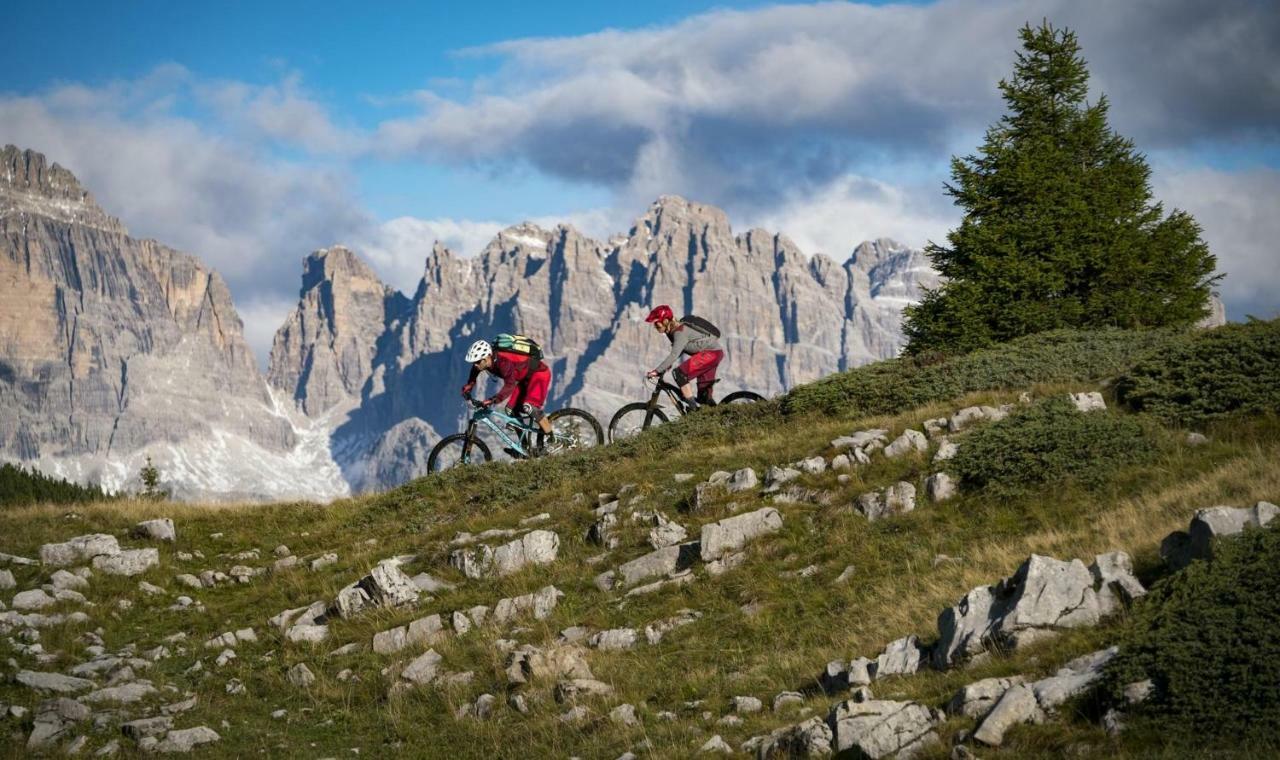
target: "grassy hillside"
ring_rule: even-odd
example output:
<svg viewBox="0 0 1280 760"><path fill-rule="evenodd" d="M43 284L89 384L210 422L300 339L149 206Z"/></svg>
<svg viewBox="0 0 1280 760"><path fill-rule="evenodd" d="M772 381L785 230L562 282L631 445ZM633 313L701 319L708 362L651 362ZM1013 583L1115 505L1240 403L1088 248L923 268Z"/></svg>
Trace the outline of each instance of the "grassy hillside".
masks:
<svg viewBox="0 0 1280 760"><path fill-rule="evenodd" d="M1120 548L1132 553L1144 582L1159 576L1158 543L1202 506L1280 500L1280 421L1274 404L1242 405L1238 413L1193 418L1210 442L1191 447L1177 415L1128 412L1110 392L1101 436L1120 434L1141 442L1141 456L1074 459L1015 488L964 488L952 501L930 503L921 487L935 449L852 468L845 483L830 471L792 481L826 496L818 503L773 504L785 519L781 531L750 543L744 565L713 578L698 565L693 582L630 598L595 587L596 574L651 551L639 526L622 525L620 546L608 552L585 539L599 495L624 489L697 535L702 525L772 503L758 491L716 496L694 512L694 488L716 470L764 469L816 455L832 456L831 439L876 426L896 434L970 405L1014 405L1014 415L963 434L1023 457L1047 453L1041 411L1068 393L1109 388L1133 369L1156 377L1162 356L1184 356L1207 335L1115 332L1038 335L955 360L885 362L826 379L763 405L710 410L617 445L553 460L470 468L416 481L392 492L328 505L206 506L143 502L15 507L0 513L0 551L35 557L41 544L95 532L116 533L127 547L157 545L125 536L134 522L166 515L177 523L178 542L160 545L161 566L133 579L94 574L86 591L92 623L45 628L39 643L57 658L42 666L15 651L7 668L64 671L87 658L81 634L98 628L108 651L132 644L143 653L178 631L188 638L139 676L175 689L122 710L139 718L191 692L198 704L175 719L176 727L208 725L223 738L199 752L211 756L333 757L403 754L434 757L690 756L717 733L736 749L745 739L826 711L838 697L817 690L814 680L828 660L876 655L887 643L910 633L932 640L938 613L972 588L1008 576L1031 551L1071 559ZM569 626L639 628L687 609L703 616L652 645L587 653L592 672L615 693L582 700L593 716L584 723L566 724L548 685L528 689L529 715L510 709L501 639L546 646ZM549 585L565 593L551 616L503 627L485 626L435 646L449 672L473 671L469 684L389 695L393 666L421 650L385 656L369 651L373 634L431 613L461 610ZM330 599L383 558L416 554L406 573L428 572L457 586L412 609L375 610L330 623L330 640L317 646L286 642L266 620L282 610ZM1042 674L1119 636L1122 619L964 669L878 681L871 687L878 699L914 698L938 707L964 684L995 674ZM498 579L468 580L445 563L456 532L509 528L543 511L562 542L556 562ZM1068 752L1126 757L1179 756L1152 731L1112 739L1085 716L1068 713L1060 722L1014 729L1002 750L978 749L982 757L1059 757ZM192 591L173 576L238 565L270 566L281 543L303 562L246 583ZM914 482L920 494L916 511L871 523L851 507L859 494L902 480ZM244 626L255 628L260 641L236 647L238 658L218 668L205 639ZM758 696L766 706L734 725L720 723L734 696ZM454 719L455 710L486 692L498 697L490 719ZM0 683L0 703L37 707L39 696L17 683ZM21 756L31 717L5 722L8 754ZM118 717L97 733L88 722L67 736L86 733L91 750L118 737ZM17 566L17 591L47 580L49 568ZM291 686L285 673L304 662L318 678L308 689ZM634 704L640 725L621 726L607 717L614 705ZM775 694L804 691L804 704L775 713L769 707ZM1276 341L1278 323L1259 323L1242 340ZM169 609L181 593L204 605L202 612ZM945 743L973 722L953 719L940 729ZM338 562L314 573L306 563L331 551ZM364 645L358 654L327 656L352 641ZM163 596L142 593L140 579L164 588ZM259 549L258 560L234 560L231 554ZM246 693L227 694L229 680L240 679Z"/></svg>

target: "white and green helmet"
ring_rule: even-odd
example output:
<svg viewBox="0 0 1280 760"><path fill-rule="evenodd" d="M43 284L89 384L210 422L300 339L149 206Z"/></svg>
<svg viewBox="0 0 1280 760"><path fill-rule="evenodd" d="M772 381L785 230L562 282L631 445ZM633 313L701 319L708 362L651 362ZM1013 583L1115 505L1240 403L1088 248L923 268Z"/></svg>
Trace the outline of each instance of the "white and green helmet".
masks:
<svg viewBox="0 0 1280 760"><path fill-rule="evenodd" d="M491 356L493 352L492 347L488 341L482 339L474 342L468 350L465 356L465 361L469 363L474 363Z"/></svg>

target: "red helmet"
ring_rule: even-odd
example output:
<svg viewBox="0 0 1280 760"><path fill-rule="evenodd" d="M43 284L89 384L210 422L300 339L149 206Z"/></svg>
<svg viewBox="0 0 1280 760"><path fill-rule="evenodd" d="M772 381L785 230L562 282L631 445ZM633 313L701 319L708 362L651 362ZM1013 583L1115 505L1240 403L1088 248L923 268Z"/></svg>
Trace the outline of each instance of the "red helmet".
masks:
<svg viewBox="0 0 1280 760"><path fill-rule="evenodd" d="M673 310L666 304L655 307L644 320L648 323L652 323L664 320L669 320L674 318Z"/></svg>

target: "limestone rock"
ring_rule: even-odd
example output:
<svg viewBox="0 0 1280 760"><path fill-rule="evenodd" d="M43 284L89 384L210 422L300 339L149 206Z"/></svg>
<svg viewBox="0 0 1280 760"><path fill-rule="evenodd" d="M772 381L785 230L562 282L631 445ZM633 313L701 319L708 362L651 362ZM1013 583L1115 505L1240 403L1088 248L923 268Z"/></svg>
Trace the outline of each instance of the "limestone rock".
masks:
<svg viewBox="0 0 1280 760"><path fill-rule="evenodd" d="M95 688L96 684L91 680L49 672L40 672L20 670L15 677L16 682L34 690L67 694L80 692Z"/></svg>
<svg viewBox="0 0 1280 760"><path fill-rule="evenodd" d="M113 556L98 556L93 559L93 567L98 570L107 574L123 576L135 576L159 565L159 551L154 548L146 548L123 551Z"/></svg>
<svg viewBox="0 0 1280 760"><path fill-rule="evenodd" d="M609 714L610 720L618 725L628 727L639 725L639 721L636 714L634 705L624 703L612 709Z"/></svg>
<svg viewBox="0 0 1280 760"><path fill-rule="evenodd" d="M438 676L442 657L434 649L430 649L410 662L400 673L400 677L406 681L419 686L428 684Z"/></svg>
<svg viewBox="0 0 1280 760"><path fill-rule="evenodd" d="M1088 412L1102 410L1106 410L1106 404L1100 392L1087 392L1083 393L1074 393L1069 395L1078 410L1082 412Z"/></svg>
<svg viewBox="0 0 1280 760"><path fill-rule="evenodd" d="M28 750L35 750L52 745L66 736L75 725L89 719L91 712L88 707L72 699L62 697L41 702L35 711L32 731L28 738L26 746Z"/></svg>
<svg viewBox="0 0 1280 760"><path fill-rule="evenodd" d="M16 585L16 581L11 571L7 570L0 570L0 590L6 590L14 588Z"/></svg>
<svg viewBox="0 0 1280 760"><path fill-rule="evenodd" d="M406 574L399 569L398 563L387 560L378 563L360 583L360 587L365 591L369 599L384 606L401 606L416 603L420 595L418 588Z"/></svg>
<svg viewBox="0 0 1280 760"><path fill-rule="evenodd" d="M172 542L176 542L176 529L171 518L160 518L137 523L131 532L135 537L148 538L154 540Z"/></svg>
<svg viewBox="0 0 1280 760"><path fill-rule="evenodd" d="M700 549L701 558L705 562L716 560L743 547L750 541L761 536L778 531L782 526L782 518L776 509L766 507L752 512L736 515L713 524L704 525L701 532Z"/></svg>
<svg viewBox="0 0 1280 760"><path fill-rule="evenodd" d="M57 600L42 589L33 589L17 593L11 601L11 606L17 611L27 611L44 609L56 604Z"/></svg>
<svg viewBox="0 0 1280 760"><path fill-rule="evenodd" d="M733 748L719 735L715 735L708 740L699 748L699 752L705 754L711 753L724 754L733 754Z"/></svg>
<svg viewBox="0 0 1280 760"><path fill-rule="evenodd" d="M1261 500L1251 508L1236 508L1220 506L1197 510L1187 533L1176 532L1165 538L1161 548L1161 555L1173 569L1184 567L1194 559L1208 559L1212 557L1212 542L1220 537L1237 535L1247 528L1261 527L1270 523L1280 511L1276 505Z"/></svg>
<svg viewBox="0 0 1280 760"><path fill-rule="evenodd" d="M954 497L956 493L956 484L947 472L939 472L931 475L926 479L925 488L929 499L934 502L940 502L948 500Z"/></svg>
<svg viewBox="0 0 1280 760"><path fill-rule="evenodd" d="M936 712L915 702L899 702L884 700L859 701L849 700L835 705L828 721L834 726L835 750L842 753L852 751L863 757L877 759L913 750L939 740L933 729L941 722Z"/></svg>
<svg viewBox="0 0 1280 760"><path fill-rule="evenodd" d="M535 592L511 598L502 599L496 604L492 612L492 620L499 625L510 621L521 615L527 614L538 620L548 617L556 606L559 599L565 595L553 586L546 586Z"/></svg>
<svg viewBox="0 0 1280 760"><path fill-rule="evenodd" d="M989 746L1001 746L1005 734L1012 727L1023 723L1043 721L1044 716L1038 705L1034 692L1029 686L1018 684L1006 690L978 727L974 734L974 739Z"/></svg>
<svg viewBox="0 0 1280 760"><path fill-rule="evenodd" d="M988 678L967 685L959 690L947 706L947 711L950 715L971 718L982 718L992 709L1000 698L1012 687L1025 683L1021 675L1005 678Z"/></svg>
<svg viewBox="0 0 1280 760"><path fill-rule="evenodd" d="M890 459L897 458L912 452L924 452L928 450L928 441L925 435L919 431L912 429L907 429L896 439L885 447L884 452L885 456Z"/></svg>
<svg viewBox="0 0 1280 760"><path fill-rule="evenodd" d="M42 564L52 566L66 566L89 561L98 556L113 556L120 553L119 543L115 537L108 534L92 534L73 538L63 543L45 544L40 547L40 560Z"/></svg>
<svg viewBox="0 0 1280 760"><path fill-rule="evenodd" d="M916 636L912 635L891 642L877 658L875 667L874 676L877 680L890 675L909 675L915 673L920 667L922 663L922 649Z"/></svg>
<svg viewBox="0 0 1280 760"><path fill-rule="evenodd" d="M957 455L959 450L957 444L951 441L946 436L939 440L938 448L932 460L935 464L953 459Z"/></svg>
<svg viewBox="0 0 1280 760"><path fill-rule="evenodd" d="M910 483L903 480L880 491L871 492L858 497L857 508L870 521L875 521L887 517L906 513L914 510L915 506L916 488Z"/></svg>
<svg viewBox="0 0 1280 760"><path fill-rule="evenodd" d="M638 634L634 628L620 628L601 631L596 633L589 637L588 644L593 648L607 651L631 649L637 644Z"/></svg>
<svg viewBox="0 0 1280 760"><path fill-rule="evenodd" d="M169 753L189 753L196 747L220 741L221 737L213 730L204 725L193 728L169 731L165 736L154 748L155 752L164 754Z"/></svg>
<svg viewBox="0 0 1280 760"><path fill-rule="evenodd" d="M289 669L287 676L288 681L296 688L307 688L315 682L316 678L313 672L309 669L305 663L298 663Z"/></svg>
<svg viewBox="0 0 1280 760"><path fill-rule="evenodd" d="M1097 586L1099 612L1101 616L1108 616L1121 610L1146 593L1145 589L1133 574L1132 560L1127 553L1119 551L1097 555L1094 562L1089 568Z"/></svg>
<svg viewBox="0 0 1280 760"><path fill-rule="evenodd" d="M793 758L816 757L828 757L832 754L834 737L831 727L823 718L816 716L797 724L779 729L764 737L756 751L756 757L760 760L789 760Z"/></svg>

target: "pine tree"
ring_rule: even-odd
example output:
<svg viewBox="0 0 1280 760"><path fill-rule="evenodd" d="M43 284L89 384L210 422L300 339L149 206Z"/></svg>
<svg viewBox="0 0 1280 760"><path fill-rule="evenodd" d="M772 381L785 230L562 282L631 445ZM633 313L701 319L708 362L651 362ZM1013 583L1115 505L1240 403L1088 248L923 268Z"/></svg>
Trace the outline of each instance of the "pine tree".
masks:
<svg viewBox="0 0 1280 760"><path fill-rule="evenodd" d="M1166 216L1160 203L1153 203L1149 166L1131 141L1114 133L1107 124L1108 102L1104 95L1093 105L1086 103L1088 72L1074 33L1045 24L1023 27L1013 78L999 83L1008 112L988 130L978 154L955 158L946 191L965 212L960 226L949 233L947 247L931 243L926 251L946 282L907 311L905 327L910 354L928 351L963 352L1035 332L1062 327L1149 327L1194 323L1206 314L1216 264L1192 216L1177 210Z"/></svg>
<svg viewBox="0 0 1280 760"><path fill-rule="evenodd" d="M164 492L159 488L160 474L158 468L155 467L150 456L147 456L144 466L140 469L140 478L143 484L144 488L142 495L145 498L159 499L164 497Z"/></svg>

